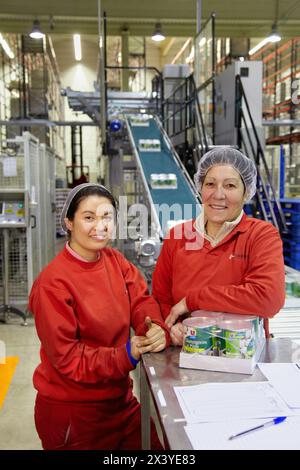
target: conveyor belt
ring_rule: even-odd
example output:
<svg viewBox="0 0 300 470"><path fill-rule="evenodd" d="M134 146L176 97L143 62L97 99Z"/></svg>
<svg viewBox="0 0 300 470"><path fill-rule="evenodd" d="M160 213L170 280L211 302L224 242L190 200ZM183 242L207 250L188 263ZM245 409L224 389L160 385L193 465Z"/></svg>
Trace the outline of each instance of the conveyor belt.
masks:
<svg viewBox="0 0 300 470"><path fill-rule="evenodd" d="M156 212L162 233L166 233L166 227L163 226L162 214L158 207L164 204L170 207L177 204L178 214L171 214L170 220L174 220L183 219L187 220L196 217L200 210L200 206L196 191L186 171L167 137L164 133L157 118L149 118L149 127L133 125L129 116L127 122L130 139L139 165L150 201ZM151 174L162 174L160 173L175 174L177 178L177 189L153 189L150 184L150 180ZM161 151L142 151L138 148L140 139L156 139L160 141ZM181 216L177 216L181 211Z"/></svg>

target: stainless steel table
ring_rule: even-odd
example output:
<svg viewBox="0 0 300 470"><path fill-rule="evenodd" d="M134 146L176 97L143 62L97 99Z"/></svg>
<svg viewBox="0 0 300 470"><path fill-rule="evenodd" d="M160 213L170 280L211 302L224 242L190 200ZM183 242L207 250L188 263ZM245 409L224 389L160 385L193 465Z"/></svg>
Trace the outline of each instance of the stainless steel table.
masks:
<svg viewBox="0 0 300 470"><path fill-rule="evenodd" d="M152 353L144 355L142 359L140 376L141 384L142 431L142 449L150 449L150 396L152 397L167 447L174 450L191 450L192 446L184 430L185 420L173 388L174 386L193 385L210 382L228 382L259 381L266 380L257 366L253 375L215 372L178 368L180 347L171 347L160 353ZM288 338L268 339L260 358L259 362L293 362L299 360L300 346Z"/></svg>

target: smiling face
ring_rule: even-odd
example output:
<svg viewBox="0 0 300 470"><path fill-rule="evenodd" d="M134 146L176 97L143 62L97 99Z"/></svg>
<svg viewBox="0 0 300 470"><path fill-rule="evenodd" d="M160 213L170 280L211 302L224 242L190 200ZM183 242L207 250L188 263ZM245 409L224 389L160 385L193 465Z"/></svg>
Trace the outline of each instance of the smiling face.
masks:
<svg viewBox="0 0 300 470"><path fill-rule="evenodd" d="M79 204L74 216L73 220L65 219L66 225L71 234L70 243L70 247L78 254L89 261L97 260L97 254L102 248L106 247L112 238L115 226L115 211L109 199L96 195L91 195L84 198Z"/></svg>
<svg viewBox="0 0 300 470"><path fill-rule="evenodd" d="M245 190L243 182L238 172L232 167L228 165L216 165L209 169L204 179L201 192L204 211L208 224L221 225L226 221L232 221L240 214L245 200Z"/></svg>

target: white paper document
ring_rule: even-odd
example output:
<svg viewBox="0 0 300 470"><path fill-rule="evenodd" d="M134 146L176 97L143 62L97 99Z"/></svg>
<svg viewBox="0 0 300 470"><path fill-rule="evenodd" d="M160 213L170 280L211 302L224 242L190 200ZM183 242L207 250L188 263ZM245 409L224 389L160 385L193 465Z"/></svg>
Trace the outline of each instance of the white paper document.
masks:
<svg viewBox="0 0 300 470"><path fill-rule="evenodd" d="M266 450L300 450L300 417L289 417L282 423L250 433L232 440L228 440L230 436L269 421L265 419L256 420L239 420L215 423L190 424L184 427L186 432L194 449L201 450Z"/></svg>
<svg viewBox="0 0 300 470"><path fill-rule="evenodd" d="M276 390L291 408L300 408L300 365L295 363L260 363L259 367L264 375L273 386Z"/></svg>
<svg viewBox="0 0 300 470"><path fill-rule="evenodd" d="M234 383L211 383L182 387L174 387L175 392L185 417L188 423L213 422L249 418L260 418L284 416L292 415L293 411L289 408L273 387L267 382L238 382Z"/></svg>
<svg viewBox="0 0 300 470"><path fill-rule="evenodd" d="M4 157L3 160L3 176L6 177L13 177L17 176L17 163L16 158L12 157Z"/></svg>

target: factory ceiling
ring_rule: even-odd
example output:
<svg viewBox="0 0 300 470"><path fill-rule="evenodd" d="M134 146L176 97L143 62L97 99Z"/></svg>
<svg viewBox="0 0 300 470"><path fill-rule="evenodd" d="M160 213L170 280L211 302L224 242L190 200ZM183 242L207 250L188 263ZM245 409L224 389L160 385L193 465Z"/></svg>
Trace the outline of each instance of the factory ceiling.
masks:
<svg viewBox="0 0 300 470"><path fill-rule="evenodd" d="M273 23L277 20L278 29L283 37L294 37L300 34L300 0L202 0L202 22L206 20L213 11L216 15L216 35L223 37L262 37L269 33ZM0 32L11 32L26 33L31 30L33 19L38 18L45 33L61 34L69 33L98 34L98 0L0 0ZM197 0L101 0L102 10L106 12L107 18L107 29L109 35L118 35L127 29L130 35L141 36L151 36L153 32L155 23L159 20L166 36L172 37L181 36L193 36L196 32L196 12Z"/></svg>

